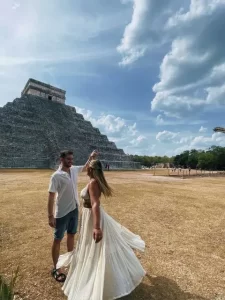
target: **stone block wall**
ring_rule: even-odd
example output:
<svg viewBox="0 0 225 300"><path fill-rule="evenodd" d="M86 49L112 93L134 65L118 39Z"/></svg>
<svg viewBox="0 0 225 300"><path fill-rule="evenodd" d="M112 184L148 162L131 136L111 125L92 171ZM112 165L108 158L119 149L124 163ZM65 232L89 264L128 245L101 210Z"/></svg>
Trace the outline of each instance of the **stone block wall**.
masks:
<svg viewBox="0 0 225 300"><path fill-rule="evenodd" d="M31 95L38 96L43 98L48 99L52 101L60 103L65 104L65 96L66 92L63 90L45 83L38 81L34 79L30 78L26 84L21 94L21 96L27 95Z"/></svg>
<svg viewBox="0 0 225 300"><path fill-rule="evenodd" d="M98 128L94 128L90 122L85 120L81 114L76 113L76 110L70 106L32 95L25 95L5 105L0 111L0 168L55 168L58 163L59 154L62 149L70 149L74 151L75 164L82 165L86 162L88 156L92 150L97 149L100 153L100 159L103 164L109 163L111 169L133 169L140 168L140 164L132 162L122 149L118 149L114 143L109 141L106 135L101 134Z"/></svg>

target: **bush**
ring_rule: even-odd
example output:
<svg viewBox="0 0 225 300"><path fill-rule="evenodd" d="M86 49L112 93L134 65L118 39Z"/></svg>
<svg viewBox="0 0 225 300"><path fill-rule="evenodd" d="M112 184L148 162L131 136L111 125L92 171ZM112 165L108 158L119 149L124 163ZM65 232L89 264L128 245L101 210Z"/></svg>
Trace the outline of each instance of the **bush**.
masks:
<svg viewBox="0 0 225 300"><path fill-rule="evenodd" d="M14 298L14 290L16 281L18 277L19 269L19 267L18 267L12 276L10 281L8 284L5 280L1 274L0 277L0 299L3 300L13 300Z"/></svg>

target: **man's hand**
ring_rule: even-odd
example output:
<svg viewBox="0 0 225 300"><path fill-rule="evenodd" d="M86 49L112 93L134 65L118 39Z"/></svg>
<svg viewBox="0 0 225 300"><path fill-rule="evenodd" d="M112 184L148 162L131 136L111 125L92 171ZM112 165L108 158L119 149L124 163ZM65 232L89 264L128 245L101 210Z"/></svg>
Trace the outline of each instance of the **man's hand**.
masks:
<svg viewBox="0 0 225 300"><path fill-rule="evenodd" d="M56 224L56 220L55 220L54 216L50 216L49 219L49 226L53 228L55 228Z"/></svg>
<svg viewBox="0 0 225 300"><path fill-rule="evenodd" d="M96 158L98 155L99 154L97 150L94 150L90 155L90 159L96 159Z"/></svg>
<svg viewBox="0 0 225 300"><path fill-rule="evenodd" d="M99 229L93 229L93 238L97 244L99 242L102 240L102 231L99 227Z"/></svg>

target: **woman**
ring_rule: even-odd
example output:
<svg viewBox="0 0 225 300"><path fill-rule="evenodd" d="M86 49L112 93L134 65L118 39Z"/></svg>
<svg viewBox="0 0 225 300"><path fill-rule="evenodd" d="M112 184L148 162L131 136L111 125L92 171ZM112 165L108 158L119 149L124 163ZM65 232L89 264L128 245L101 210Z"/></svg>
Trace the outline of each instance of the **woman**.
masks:
<svg viewBox="0 0 225 300"><path fill-rule="evenodd" d="M87 169L87 173L90 178L90 182L81 192L81 196L83 200L83 208L80 234L75 251L60 256L57 266L57 268L70 265L69 271L65 282L63 286L64 293L68 296L68 300L108 300L117 299L123 296L130 294L141 281L145 274L145 272L133 251L132 248L138 249L144 252L145 244L140 237L134 234L118 223L106 213L100 205L100 198L102 194L107 197L112 196L112 190L109 186L104 176L100 160L92 160Z"/></svg>

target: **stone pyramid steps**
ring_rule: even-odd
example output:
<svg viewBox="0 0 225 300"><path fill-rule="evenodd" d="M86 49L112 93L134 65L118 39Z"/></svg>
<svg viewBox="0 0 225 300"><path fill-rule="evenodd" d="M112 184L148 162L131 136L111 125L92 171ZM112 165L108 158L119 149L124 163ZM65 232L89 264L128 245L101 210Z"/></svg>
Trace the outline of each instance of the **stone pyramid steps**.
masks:
<svg viewBox="0 0 225 300"><path fill-rule="evenodd" d="M88 156L93 149L97 149L100 153L100 158L104 164L109 163L112 168L139 168L139 164L131 162L129 156L125 155L122 149L118 149L114 143L109 141L106 135L101 134L98 128L93 127L91 123L85 120L81 114L76 113L75 108L67 105L54 102L37 96L29 95L25 95L20 98L16 98L13 102L8 103L2 108L0 108L0 167L8 167L47 168L57 166L59 152L64 149L72 149L74 152L75 164L82 165L86 162Z"/></svg>

